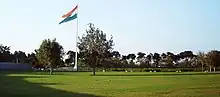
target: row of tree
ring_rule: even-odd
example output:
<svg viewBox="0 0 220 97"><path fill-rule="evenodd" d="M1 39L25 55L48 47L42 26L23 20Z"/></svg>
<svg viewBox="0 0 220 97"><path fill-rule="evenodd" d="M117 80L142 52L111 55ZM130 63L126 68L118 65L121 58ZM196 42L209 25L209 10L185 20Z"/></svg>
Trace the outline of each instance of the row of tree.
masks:
<svg viewBox="0 0 220 97"><path fill-rule="evenodd" d="M95 76L95 70L97 67L114 68L132 68L136 67L143 68L176 68L180 67L187 68L202 68L203 71L203 67L215 68L220 66L220 51L214 50L207 53L201 52L195 54L191 51L185 51L178 53L180 54L175 54L171 52L161 53L163 54L155 53L151 53L147 54L143 52L139 52L136 54L121 55L118 51L113 51L114 42L112 37L108 40L105 33L90 23L88 28L83 36L79 38L78 46L79 50L78 57L78 61L82 64L91 67ZM16 51L13 53L10 52L10 47L8 46L0 45L0 62L30 63L33 67L38 68L50 68L51 73L52 75L52 68L67 66L74 66L75 56L75 51L69 51L65 53L62 45L57 42L56 39L50 40L51 39L46 39L42 41L42 42L39 48L32 53L28 54L22 51ZM68 58L64 59L63 56L68 56Z"/></svg>
<svg viewBox="0 0 220 97"><path fill-rule="evenodd" d="M191 51L185 51L178 53L180 54L175 54L170 52L162 53L163 54L155 53L151 53L147 55L145 53L141 52L138 52L137 54L119 55L121 54L117 51L113 51L112 53L112 57L109 60L115 62L115 64L122 64L119 66L124 67L132 67L133 64L133 67L152 68L179 68L177 67L186 68L199 68L206 67L215 68L220 66L220 51L214 50L211 51L207 53L201 52L196 53L198 54L193 54L193 52ZM128 65L129 64L131 65Z"/></svg>

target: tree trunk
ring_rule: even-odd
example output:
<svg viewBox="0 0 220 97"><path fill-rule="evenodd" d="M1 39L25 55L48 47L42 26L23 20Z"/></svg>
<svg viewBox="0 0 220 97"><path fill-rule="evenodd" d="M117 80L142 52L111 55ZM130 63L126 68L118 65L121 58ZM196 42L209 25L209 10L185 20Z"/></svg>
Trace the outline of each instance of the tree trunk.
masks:
<svg viewBox="0 0 220 97"><path fill-rule="evenodd" d="M210 73L211 71L211 65L210 67Z"/></svg>
<svg viewBox="0 0 220 97"><path fill-rule="evenodd" d="M214 70L215 73L215 67L213 68Z"/></svg>
<svg viewBox="0 0 220 97"><path fill-rule="evenodd" d="M95 75L95 67L93 67L93 75Z"/></svg>
<svg viewBox="0 0 220 97"><path fill-rule="evenodd" d="M203 71L203 61L202 63L202 73Z"/></svg>
<svg viewBox="0 0 220 97"><path fill-rule="evenodd" d="M54 74L53 73L53 70L51 66L50 68L50 75Z"/></svg>

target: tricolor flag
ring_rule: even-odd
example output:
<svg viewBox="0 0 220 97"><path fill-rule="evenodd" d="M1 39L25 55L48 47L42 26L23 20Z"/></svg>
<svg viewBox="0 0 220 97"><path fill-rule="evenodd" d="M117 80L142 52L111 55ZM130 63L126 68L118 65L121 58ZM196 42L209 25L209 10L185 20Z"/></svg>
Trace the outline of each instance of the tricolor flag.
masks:
<svg viewBox="0 0 220 97"><path fill-rule="evenodd" d="M71 11L66 14L65 14L61 17L65 19L63 20L59 23L60 24L73 20L77 18L77 13L73 14L76 10L77 10L78 6L77 4Z"/></svg>

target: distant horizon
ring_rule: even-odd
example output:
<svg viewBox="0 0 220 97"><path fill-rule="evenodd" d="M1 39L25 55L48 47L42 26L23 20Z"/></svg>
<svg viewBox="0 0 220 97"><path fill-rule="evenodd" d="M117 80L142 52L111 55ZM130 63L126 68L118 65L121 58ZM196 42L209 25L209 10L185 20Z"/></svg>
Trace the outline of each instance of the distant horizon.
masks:
<svg viewBox="0 0 220 97"><path fill-rule="evenodd" d="M0 38L0 44L11 46L11 51L19 50L28 53L34 52L35 49L39 48L42 40L56 38L58 42L62 45L65 51L71 50L75 51L75 43L76 38L75 34L76 30L76 20L61 25L57 24L62 20L62 15L71 10L75 5L79 4L79 38L85 32L88 23L93 23L95 27L99 28L109 36L112 35L115 44L114 49L124 55L131 53L137 54L139 52L143 52L147 54L156 52L160 54L166 52L179 53L183 51L193 51L195 54L200 51L205 52L212 50L220 50L220 46L218 42L220 41L220 0L168 0L164 1L156 0L122 0L115 2L108 0L103 1L95 0L90 1L86 0L66 0L65 2L61 1L46 1L40 0L36 1L20 0L22 1L6 0L0 0L0 9L2 9L0 21L0 27L1 25L0 34L4 36Z"/></svg>

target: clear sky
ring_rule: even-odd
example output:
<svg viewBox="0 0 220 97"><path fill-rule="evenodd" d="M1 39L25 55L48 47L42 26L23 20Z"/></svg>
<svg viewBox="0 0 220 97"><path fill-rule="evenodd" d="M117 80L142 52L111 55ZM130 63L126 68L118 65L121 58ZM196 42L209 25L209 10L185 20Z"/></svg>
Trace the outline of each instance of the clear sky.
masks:
<svg viewBox="0 0 220 97"><path fill-rule="evenodd" d="M124 54L142 52L151 53L158 52L165 52L169 51L174 52L178 52L186 50L199 51L208 51L212 49L216 49L220 50L220 0L77 0L5 0L0 0L0 35L0 44L8 45L11 46L12 50L21 50L29 53L34 51L34 49L38 48L43 39L51 38L57 38L57 41L61 43L66 51L67 50L71 49L75 50L75 46L76 20L66 23L60 25L58 24L61 20L61 16L72 9L79 2L79 32L81 36L85 32L87 24L91 22L95 24L95 26L101 29L109 35L113 35L115 44L114 48Z"/></svg>

